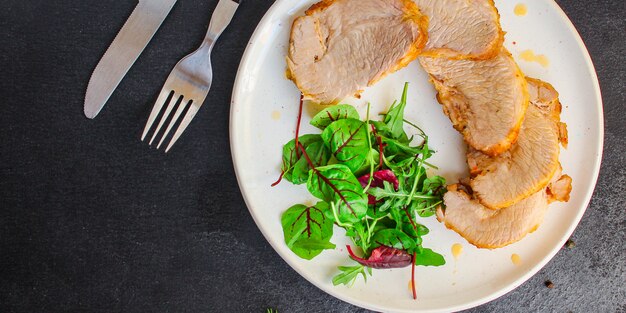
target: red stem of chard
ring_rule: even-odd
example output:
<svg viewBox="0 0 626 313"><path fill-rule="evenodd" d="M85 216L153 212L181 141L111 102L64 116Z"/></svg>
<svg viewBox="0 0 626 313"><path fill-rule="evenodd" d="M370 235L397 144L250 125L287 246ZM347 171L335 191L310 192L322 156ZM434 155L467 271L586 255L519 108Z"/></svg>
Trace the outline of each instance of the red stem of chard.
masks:
<svg viewBox="0 0 626 313"><path fill-rule="evenodd" d="M321 174L317 169L306 152L305 149L302 144L298 143L297 144L296 148L298 148L299 147L302 152L302 153L310 167L316 174L321 179L333 190L346 205L350 211L353 216L357 217L356 213L355 213L350 204L341 193L333 183L326 177Z"/></svg>
<svg viewBox="0 0 626 313"><path fill-rule="evenodd" d="M414 276L415 270L415 263L416 253L414 252L412 256L412 260L411 279L411 286L413 295L413 299L415 300L417 299L416 295L415 280L415 274ZM405 208L405 212L410 222L416 231L417 233L417 227L415 223L409 213L408 208Z"/></svg>
<svg viewBox="0 0 626 313"><path fill-rule="evenodd" d="M357 257L352 250L350 245L346 245L347 250L349 254L352 258L356 260L360 259L362 258Z"/></svg>
<svg viewBox="0 0 626 313"><path fill-rule="evenodd" d="M379 169L382 169L383 167L383 146L382 142L381 137L377 135L376 129L373 124L372 126L371 124L372 130L372 131L377 140L377 142L379 146Z"/></svg>
<svg viewBox="0 0 626 313"><path fill-rule="evenodd" d="M282 169L281 172L281 173L277 181L272 184L271 183L271 187L274 187L279 184L282 180L285 173Z"/></svg>
<svg viewBox="0 0 626 313"><path fill-rule="evenodd" d="M411 224L414 228L417 233L417 227L415 223L409 213L408 208L409 207L405 207L405 212L407 216L408 217Z"/></svg>
<svg viewBox="0 0 626 313"><path fill-rule="evenodd" d="M300 157L298 149L299 141L299 131L300 127L303 108L303 94L301 94L300 98L299 111L297 119L296 131L295 136L296 157L298 158ZM282 180L285 173L284 170L281 170L281 173L277 181L272 184L271 187L274 187L279 184Z"/></svg>
<svg viewBox="0 0 626 313"><path fill-rule="evenodd" d="M416 300L417 298L416 294L415 281L415 262L416 254L414 251L412 258L411 280L411 284L413 296L413 299Z"/></svg>
<svg viewBox="0 0 626 313"><path fill-rule="evenodd" d="M301 94L300 99L299 107L299 111L297 119L296 131L295 136L296 156L298 159L300 156L297 148L299 144L299 133L302 115L303 107L303 94Z"/></svg>

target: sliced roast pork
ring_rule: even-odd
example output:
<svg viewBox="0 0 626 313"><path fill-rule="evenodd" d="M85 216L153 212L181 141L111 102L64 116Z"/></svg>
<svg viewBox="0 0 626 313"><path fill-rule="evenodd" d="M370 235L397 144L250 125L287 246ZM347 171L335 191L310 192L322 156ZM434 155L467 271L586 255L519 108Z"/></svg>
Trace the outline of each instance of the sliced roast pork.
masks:
<svg viewBox="0 0 626 313"><path fill-rule="evenodd" d="M427 20L412 0L323 0L307 10L306 15L296 18L292 26L290 42L287 60L289 75L303 94L305 99L324 104L334 104L348 96L357 95L366 87L373 84L388 74L402 68L415 59L427 41Z"/></svg>
<svg viewBox="0 0 626 313"><path fill-rule="evenodd" d="M549 84L539 80L528 78L530 101L517 141L509 150L495 157L491 157L480 152L470 149L468 160L470 171L474 176L470 183L474 196L486 207L493 209L501 209L512 205L545 188L559 167L560 142L568 135L562 132L565 128L560 121L561 106L557 91Z"/></svg>
<svg viewBox="0 0 626 313"><path fill-rule="evenodd" d="M463 134L465 140L472 148L494 156L508 150L516 139L524 117L529 101L527 84L522 73L509 52L504 49L495 57L487 60L453 60L445 58L429 57L419 57L420 63L429 75L438 93L437 98L456 129Z"/></svg>
<svg viewBox="0 0 626 313"><path fill-rule="evenodd" d="M566 175L561 175L560 169L547 187L512 206L498 210L490 210L475 200L465 191L461 185L452 185L448 187L449 191L444 195L445 209L438 209L437 216L447 227L457 232L472 244L480 248L496 249L521 240L527 234L537 229L543 220L549 204L554 201L568 201L571 188L571 178Z"/></svg>
<svg viewBox="0 0 626 313"><path fill-rule="evenodd" d="M428 35L428 41L421 55L436 57L445 57L453 59L488 59L495 56L500 52L504 39L504 34L500 25L498 12L492 0L415 0L422 13L429 18Z"/></svg>

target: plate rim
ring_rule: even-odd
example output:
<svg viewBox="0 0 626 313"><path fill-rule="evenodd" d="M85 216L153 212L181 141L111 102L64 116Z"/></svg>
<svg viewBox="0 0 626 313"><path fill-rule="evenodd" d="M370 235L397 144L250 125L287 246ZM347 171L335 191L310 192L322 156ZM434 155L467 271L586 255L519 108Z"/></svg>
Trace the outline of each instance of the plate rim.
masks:
<svg viewBox="0 0 626 313"><path fill-rule="evenodd" d="M466 303L439 309L429 310L420 310L420 312L437 312L460 311L476 307L497 299L515 289L527 281L541 270L551 261L578 226L587 209L597 186L603 154L605 132L604 107L598 76L592 59L588 49L576 27L564 11L555 0L545 0L560 16L565 23L568 30L575 40L584 57L585 64L590 73L596 98L596 108L598 115L598 135L596 139L596 148L597 154L595 158L592 170L592 181L583 198L584 209L579 211L561 239L547 254L528 271L517 279L499 290L493 293ZM229 116L229 145L237 183L247 208L257 227L261 232L265 239L279 256L300 276L319 289L331 296L358 307L379 311L388 311L388 308L369 303L355 301L339 292L324 287L313 281L301 273L290 258L283 254L269 238L265 231L259 227L259 222L246 192L242 187L238 164L240 153L235 144L235 135L237 131L233 126L241 87L244 67L252 57L250 48L260 35L260 31L279 7L289 0L276 0L266 12L255 28L254 32L247 44L238 67L231 96L231 104ZM416 310L402 310L396 312L416 312Z"/></svg>

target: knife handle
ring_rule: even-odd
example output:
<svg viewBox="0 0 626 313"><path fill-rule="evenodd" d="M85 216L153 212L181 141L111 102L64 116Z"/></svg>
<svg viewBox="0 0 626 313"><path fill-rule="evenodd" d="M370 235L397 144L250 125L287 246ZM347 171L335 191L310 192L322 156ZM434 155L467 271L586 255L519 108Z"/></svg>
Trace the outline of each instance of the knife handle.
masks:
<svg viewBox="0 0 626 313"><path fill-rule="evenodd" d="M220 0L217 6L212 15L207 33L204 40L203 45L207 45L210 49L231 21L237 9L239 4L232 0Z"/></svg>

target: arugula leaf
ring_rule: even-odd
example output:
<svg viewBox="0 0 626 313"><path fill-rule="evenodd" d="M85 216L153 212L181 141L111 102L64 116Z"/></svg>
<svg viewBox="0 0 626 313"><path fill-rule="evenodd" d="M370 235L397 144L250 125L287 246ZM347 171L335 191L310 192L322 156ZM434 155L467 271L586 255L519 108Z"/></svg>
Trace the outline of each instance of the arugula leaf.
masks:
<svg viewBox="0 0 626 313"><path fill-rule="evenodd" d="M353 119L343 119L332 123L322 132L321 136L338 162L345 165L354 173L365 163L369 155L370 147L368 139L367 124L359 120Z"/></svg>
<svg viewBox="0 0 626 313"><path fill-rule="evenodd" d="M378 200L385 199L390 198L388 199L397 200L402 199L403 201L424 200L429 200L431 199L438 200L440 197L433 195L426 195L419 193L412 195L408 194L405 190L395 191L391 184L384 182L384 188L371 188L368 192ZM401 203L395 204L395 208L399 208Z"/></svg>
<svg viewBox="0 0 626 313"><path fill-rule="evenodd" d="M295 138L283 146L282 165L281 169L284 174L284 178L291 182L292 180L292 174L294 167L299 160L302 159L302 156L298 157L298 154L296 149ZM309 134L298 137L299 144L302 144L306 148L313 143L318 142L323 142L321 136L317 134Z"/></svg>
<svg viewBox="0 0 626 313"><path fill-rule="evenodd" d="M385 155L392 156L397 156L397 159L402 160L409 158L415 158L416 155L421 155L426 151L420 146L414 147L410 146L408 142L404 142L400 140L386 137L384 136L380 136L381 140L385 147L384 149Z"/></svg>
<svg viewBox="0 0 626 313"><path fill-rule="evenodd" d="M341 284L346 285L353 285L359 275L363 276L365 283L367 280L367 274L372 275L372 269L359 264L354 266L339 266L338 269L342 272L335 276L332 281L334 286Z"/></svg>
<svg viewBox="0 0 626 313"><path fill-rule="evenodd" d="M421 251L416 251L415 256L415 265L428 266L441 266L446 263L444 257L440 254L437 253L430 249L426 248L422 248Z"/></svg>
<svg viewBox="0 0 626 313"><path fill-rule="evenodd" d="M344 104L340 104L338 105L329 107L324 109L314 116L310 123L311 125L323 130L329 125L334 122L343 119L354 119L358 120L361 118L355 108L350 105Z"/></svg>
<svg viewBox="0 0 626 313"><path fill-rule="evenodd" d="M401 101L392 105L385 116L384 121L388 126L391 133L394 139L400 139L404 141L408 140L407 136L404 130L404 112L406 105L408 87L408 83L409 82L405 83Z"/></svg>
<svg viewBox="0 0 626 313"><path fill-rule="evenodd" d="M312 195L331 204L335 217L335 221L339 224L351 224L359 221L367 214L367 198L360 183L347 166L339 164L326 166L312 169L307 184L307 188Z"/></svg>
<svg viewBox="0 0 626 313"><path fill-rule="evenodd" d="M310 157L314 167L318 167L327 165L330 158L330 153L325 145L322 141L316 141L309 144L305 149L306 153ZM292 183L297 185L306 183L309 177L309 173L311 169L310 165L304 156L301 156L299 160L295 164L292 171L290 179Z"/></svg>
<svg viewBox="0 0 626 313"><path fill-rule="evenodd" d="M294 253L302 258L309 260L320 254L325 249L334 249L335 245L329 242L333 232L333 224L332 220L326 217L324 212L330 209L326 202L319 202L313 206L307 206L299 204L293 206L283 213L281 220L284 235L284 239L287 245Z"/></svg>
<svg viewBox="0 0 626 313"><path fill-rule="evenodd" d="M447 191L445 178L438 176L434 176L427 178L425 174L418 187L422 191L414 194L425 197L424 201L420 201L412 202L409 207L409 211L416 213L421 217L429 217L435 214L437 206L443 203L443 196ZM421 189L419 186L421 183Z"/></svg>

